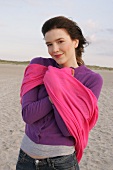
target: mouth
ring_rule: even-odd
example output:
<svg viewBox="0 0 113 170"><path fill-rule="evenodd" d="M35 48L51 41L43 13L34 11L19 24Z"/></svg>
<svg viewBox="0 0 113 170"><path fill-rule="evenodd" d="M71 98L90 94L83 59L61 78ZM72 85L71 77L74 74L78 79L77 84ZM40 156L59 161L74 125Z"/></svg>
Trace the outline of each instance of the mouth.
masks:
<svg viewBox="0 0 113 170"><path fill-rule="evenodd" d="M57 54L59 55L54 55L55 58L59 58L64 54Z"/></svg>

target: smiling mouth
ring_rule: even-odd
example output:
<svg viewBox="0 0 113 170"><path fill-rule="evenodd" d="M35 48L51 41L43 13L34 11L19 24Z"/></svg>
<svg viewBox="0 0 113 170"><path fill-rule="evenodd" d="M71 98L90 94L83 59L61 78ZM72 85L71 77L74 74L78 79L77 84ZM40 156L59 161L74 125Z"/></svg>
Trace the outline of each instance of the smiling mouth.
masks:
<svg viewBox="0 0 113 170"><path fill-rule="evenodd" d="M55 58L59 58L64 54L57 54L59 55L54 55Z"/></svg>

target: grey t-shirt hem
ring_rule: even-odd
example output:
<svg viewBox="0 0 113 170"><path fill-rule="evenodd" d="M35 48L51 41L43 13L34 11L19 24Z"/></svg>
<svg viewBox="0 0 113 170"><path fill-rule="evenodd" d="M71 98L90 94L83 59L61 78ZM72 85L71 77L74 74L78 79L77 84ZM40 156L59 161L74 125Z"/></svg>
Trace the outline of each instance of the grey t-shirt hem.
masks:
<svg viewBox="0 0 113 170"><path fill-rule="evenodd" d="M21 149L27 153L27 154L32 155L36 157L44 157L48 158L49 157L53 157L67 155L71 154L75 151L75 147L73 146L56 145L49 145L37 144L30 140L28 136L25 134L22 141L21 145Z"/></svg>

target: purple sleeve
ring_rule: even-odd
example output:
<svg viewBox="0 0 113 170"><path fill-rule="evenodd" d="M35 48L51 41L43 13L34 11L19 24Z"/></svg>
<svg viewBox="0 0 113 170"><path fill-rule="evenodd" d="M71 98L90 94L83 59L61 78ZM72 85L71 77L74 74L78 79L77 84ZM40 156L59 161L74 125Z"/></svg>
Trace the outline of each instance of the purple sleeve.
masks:
<svg viewBox="0 0 113 170"><path fill-rule="evenodd" d="M52 106L51 102L50 102L48 97L47 95L43 98L39 100L38 99L38 87L36 87L26 93L22 98L22 115L23 119L27 124L31 124L39 120L45 116L53 109Z"/></svg>
<svg viewBox="0 0 113 170"><path fill-rule="evenodd" d="M63 120L57 110L53 104L54 113L56 121L57 124L59 128L63 135L68 137L71 136L72 136L69 132Z"/></svg>

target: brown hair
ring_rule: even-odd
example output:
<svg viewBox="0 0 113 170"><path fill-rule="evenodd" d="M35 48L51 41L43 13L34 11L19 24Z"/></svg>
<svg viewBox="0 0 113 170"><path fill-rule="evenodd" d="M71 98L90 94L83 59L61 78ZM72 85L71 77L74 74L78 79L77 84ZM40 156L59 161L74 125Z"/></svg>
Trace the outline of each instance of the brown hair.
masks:
<svg viewBox="0 0 113 170"><path fill-rule="evenodd" d="M42 28L42 32L45 37L45 35L46 33L51 30L57 28L64 28L70 36L72 40L78 39L79 40L79 44L77 48L75 49L76 57L78 65L84 65L84 61L82 59L82 54L84 51L84 46L87 45L88 45L88 43L86 39L84 37L81 30L77 24L76 22L72 21L72 20L67 18L63 16L58 16L53 18L52 18L48 20L43 24Z"/></svg>

